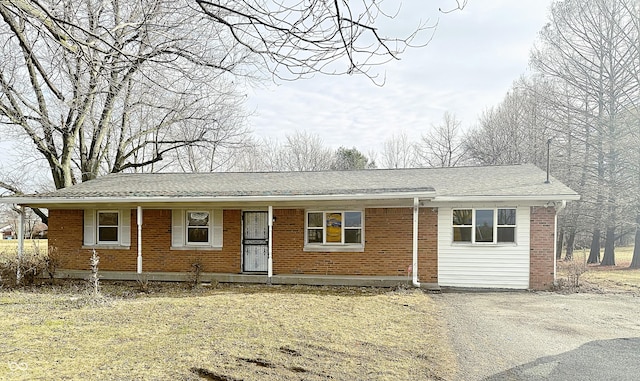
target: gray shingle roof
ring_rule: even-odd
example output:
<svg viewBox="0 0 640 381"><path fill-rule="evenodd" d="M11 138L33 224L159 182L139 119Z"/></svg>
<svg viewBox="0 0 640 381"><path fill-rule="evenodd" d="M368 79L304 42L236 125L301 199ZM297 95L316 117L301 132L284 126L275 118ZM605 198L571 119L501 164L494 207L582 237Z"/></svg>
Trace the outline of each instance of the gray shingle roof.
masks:
<svg viewBox="0 0 640 381"><path fill-rule="evenodd" d="M53 192L27 196L30 200L95 199L107 198L132 200L146 198L210 198L223 197L242 198L278 196L294 196L369 195L373 198L381 194L422 194L426 197L448 198L452 197L497 196L511 197L550 196L566 195L570 199L578 196L575 192L553 178L551 184L545 184L546 173L533 165L516 165L510 166L377 170L349 171L240 173L165 173L143 174L113 174Z"/></svg>

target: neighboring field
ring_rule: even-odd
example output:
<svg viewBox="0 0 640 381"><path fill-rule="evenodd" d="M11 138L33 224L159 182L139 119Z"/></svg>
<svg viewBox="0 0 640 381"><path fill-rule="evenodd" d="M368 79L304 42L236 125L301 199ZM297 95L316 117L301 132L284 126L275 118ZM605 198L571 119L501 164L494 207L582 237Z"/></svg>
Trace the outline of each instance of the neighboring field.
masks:
<svg viewBox="0 0 640 381"><path fill-rule="evenodd" d="M185 290L183 286L153 285L154 294L138 294L134 283L115 285L106 284L102 293L121 296L108 296L96 301L80 291L73 292L69 287L0 292L0 378L18 379L185 380L359 380L446 379L455 369L455 360L441 323L442 319L430 296L419 290L336 289L307 287L226 286L209 290L204 286L197 291ZM168 288L158 294L159 287Z"/></svg>
<svg viewBox="0 0 640 381"><path fill-rule="evenodd" d="M24 241L24 247L25 251L33 253L34 251L38 250L39 253L46 254L48 249L48 240L44 239L40 240L40 239L33 240L29 239ZM13 255L17 253L18 241L16 240L0 240L0 255Z"/></svg>

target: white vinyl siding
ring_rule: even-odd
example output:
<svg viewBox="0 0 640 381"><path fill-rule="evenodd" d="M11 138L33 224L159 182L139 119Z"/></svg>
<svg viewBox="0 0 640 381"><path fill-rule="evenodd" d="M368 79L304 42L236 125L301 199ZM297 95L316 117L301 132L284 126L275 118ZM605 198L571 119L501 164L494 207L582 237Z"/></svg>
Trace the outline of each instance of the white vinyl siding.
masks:
<svg viewBox="0 0 640 381"><path fill-rule="evenodd" d="M223 210L219 209L207 210L209 209L194 208L196 209L172 209L172 225L171 230L172 244L172 248L188 248L193 247L198 248L221 248L223 244ZM206 211L209 215L209 221L208 225L209 233L209 240L205 243L187 243L187 220L186 216L188 211Z"/></svg>
<svg viewBox="0 0 640 381"><path fill-rule="evenodd" d="M516 208L516 243L490 243L476 244L453 242L453 228L452 213L454 208L440 207L438 211L438 282L440 286L461 287L527 289L529 287L530 249L530 207L521 206ZM496 209L491 205L475 205L467 207L461 206L454 209L476 208L481 209Z"/></svg>

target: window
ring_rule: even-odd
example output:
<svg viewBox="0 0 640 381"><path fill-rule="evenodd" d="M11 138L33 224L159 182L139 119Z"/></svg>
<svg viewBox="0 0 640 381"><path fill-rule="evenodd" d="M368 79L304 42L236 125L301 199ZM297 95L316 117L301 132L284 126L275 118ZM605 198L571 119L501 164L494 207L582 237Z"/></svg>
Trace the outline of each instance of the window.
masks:
<svg viewBox="0 0 640 381"><path fill-rule="evenodd" d="M307 213L307 244L318 244L337 245L341 244L346 245L353 244L360 245L363 243L362 232L362 212L358 211L341 211L319 212L314 211Z"/></svg>
<svg viewBox="0 0 640 381"><path fill-rule="evenodd" d="M119 213L116 211L98 211L97 216L97 227L98 243L117 243L119 240L118 229L119 231Z"/></svg>
<svg viewBox="0 0 640 381"><path fill-rule="evenodd" d="M516 215L516 208L500 208L496 209L453 209L453 241L458 242L481 243L515 243Z"/></svg>
<svg viewBox="0 0 640 381"><path fill-rule="evenodd" d="M131 209L100 210L92 209L85 209L83 212L83 247L91 248L97 245L102 249L117 249L130 247L131 241Z"/></svg>
<svg viewBox="0 0 640 381"><path fill-rule="evenodd" d="M203 211L186 211L187 218L186 241L188 244L203 245L209 245L210 229L210 224L209 226L210 216L209 212Z"/></svg>
<svg viewBox="0 0 640 381"><path fill-rule="evenodd" d="M202 250L220 250L223 245L223 209L208 209L201 207L194 207L194 209L172 209L171 214L171 250L189 250L193 249Z"/></svg>

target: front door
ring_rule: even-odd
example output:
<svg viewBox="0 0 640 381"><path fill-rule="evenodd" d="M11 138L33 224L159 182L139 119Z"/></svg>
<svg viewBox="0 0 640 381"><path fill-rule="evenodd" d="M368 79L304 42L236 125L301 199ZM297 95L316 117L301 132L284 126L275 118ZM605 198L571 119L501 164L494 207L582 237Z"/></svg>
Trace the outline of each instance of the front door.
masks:
<svg viewBox="0 0 640 381"><path fill-rule="evenodd" d="M252 211L250 212L243 212L243 272L267 272L268 268L268 239L269 235L268 228L268 212L258 212Z"/></svg>

